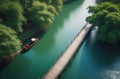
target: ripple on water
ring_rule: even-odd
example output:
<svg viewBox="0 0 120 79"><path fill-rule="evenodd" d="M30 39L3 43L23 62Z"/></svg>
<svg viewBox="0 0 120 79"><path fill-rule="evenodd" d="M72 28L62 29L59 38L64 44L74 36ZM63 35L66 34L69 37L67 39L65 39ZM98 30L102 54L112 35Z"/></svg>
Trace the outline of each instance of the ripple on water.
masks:
<svg viewBox="0 0 120 79"><path fill-rule="evenodd" d="M120 79L120 70L116 71L117 70L106 70L104 73L104 75L102 75L103 79Z"/></svg>

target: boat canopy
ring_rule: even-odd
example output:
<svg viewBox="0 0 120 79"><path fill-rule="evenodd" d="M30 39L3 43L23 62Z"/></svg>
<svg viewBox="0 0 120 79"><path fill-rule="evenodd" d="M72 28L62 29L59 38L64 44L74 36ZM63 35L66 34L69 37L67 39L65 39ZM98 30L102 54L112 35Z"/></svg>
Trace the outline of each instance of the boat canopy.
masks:
<svg viewBox="0 0 120 79"><path fill-rule="evenodd" d="M31 41L35 41L37 39L33 38L32 37Z"/></svg>

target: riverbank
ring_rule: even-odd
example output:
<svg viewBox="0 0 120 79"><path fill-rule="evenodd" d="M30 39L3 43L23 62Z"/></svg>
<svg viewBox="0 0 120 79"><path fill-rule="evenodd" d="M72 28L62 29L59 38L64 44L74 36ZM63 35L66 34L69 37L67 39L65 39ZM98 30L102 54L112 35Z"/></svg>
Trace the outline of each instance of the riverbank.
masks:
<svg viewBox="0 0 120 79"><path fill-rule="evenodd" d="M37 79L39 75L40 79L53 65L63 53L63 52L69 45L74 38L85 24L87 22L84 20L83 19L88 15L84 8L86 8L86 5L82 5L83 1L84 0L77 0L70 4L65 6L64 7L60 14L56 17L55 21L50 27L44 35L37 44L28 51L25 53L21 55L16 57L1 73L0 71L0 79Z"/></svg>
<svg viewBox="0 0 120 79"><path fill-rule="evenodd" d="M0 61L0 70L4 68L5 66L6 68L6 64L7 66L10 61L11 61L17 56L23 53L22 49L25 44L29 42L30 39L34 37L35 38L41 38L45 32L47 30L43 28L39 28L39 29L40 30L36 29L38 31L35 31L27 35L25 38L21 39L21 40L23 44L20 50L16 51L16 52L11 54L5 58L1 58ZM28 31L24 32L24 35L26 32Z"/></svg>

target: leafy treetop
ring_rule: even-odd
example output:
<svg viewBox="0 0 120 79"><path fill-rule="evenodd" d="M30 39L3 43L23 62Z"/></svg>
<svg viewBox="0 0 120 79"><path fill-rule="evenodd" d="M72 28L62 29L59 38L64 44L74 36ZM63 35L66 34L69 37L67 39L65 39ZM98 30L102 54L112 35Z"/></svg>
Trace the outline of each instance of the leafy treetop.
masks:
<svg viewBox="0 0 120 79"><path fill-rule="evenodd" d="M21 43L17 36L15 31L10 28L5 26L5 25L0 24L0 58L5 57L11 54L12 53L13 53L19 50L21 46Z"/></svg>
<svg viewBox="0 0 120 79"><path fill-rule="evenodd" d="M107 2L103 2L105 3L102 3L96 6L90 6L89 9L89 13L90 13L94 14L92 15L88 17L87 16L87 21L93 24L94 25L99 27L97 34L98 34L97 37L97 38L103 42L105 42L109 43L114 44L120 41L120 7L118 5Z"/></svg>

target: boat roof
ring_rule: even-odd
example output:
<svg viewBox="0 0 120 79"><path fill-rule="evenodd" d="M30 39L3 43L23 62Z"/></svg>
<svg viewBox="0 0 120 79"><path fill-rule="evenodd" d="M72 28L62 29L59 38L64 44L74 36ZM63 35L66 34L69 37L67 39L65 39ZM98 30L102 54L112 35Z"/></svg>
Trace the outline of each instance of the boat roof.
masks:
<svg viewBox="0 0 120 79"><path fill-rule="evenodd" d="M31 41L35 41L37 39L33 38L32 37Z"/></svg>

